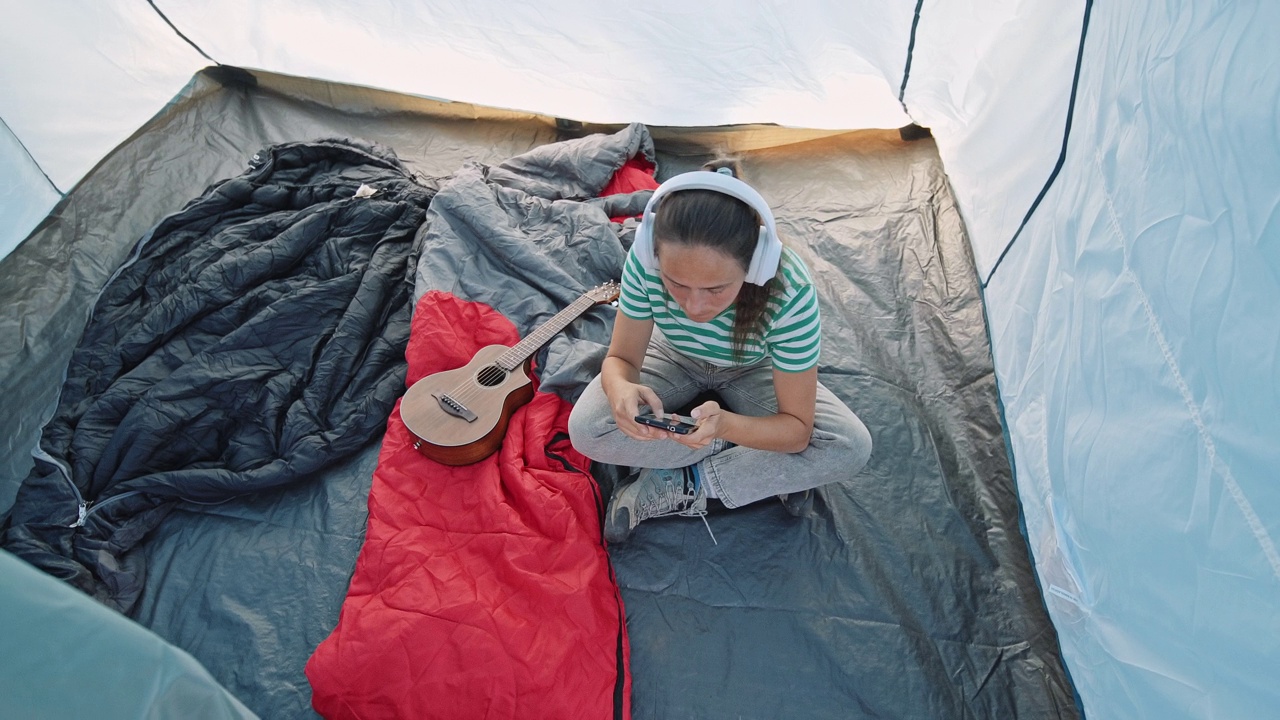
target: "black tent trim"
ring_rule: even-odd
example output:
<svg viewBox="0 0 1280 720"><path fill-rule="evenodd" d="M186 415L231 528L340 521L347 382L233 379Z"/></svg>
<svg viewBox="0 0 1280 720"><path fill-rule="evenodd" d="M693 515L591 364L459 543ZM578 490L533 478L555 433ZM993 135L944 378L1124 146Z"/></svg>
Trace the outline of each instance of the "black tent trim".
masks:
<svg viewBox="0 0 1280 720"><path fill-rule="evenodd" d="M918 0L914 14L907 51L903 75L898 98L903 110L909 114L905 101L905 94L910 74L919 23L924 0Z"/></svg>
<svg viewBox="0 0 1280 720"><path fill-rule="evenodd" d="M184 41L197 51L201 56L217 65L222 65L220 63L205 52L180 30L169 19L157 6L154 0L148 0L148 3L162 20Z"/></svg>
<svg viewBox="0 0 1280 720"><path fill-rule="evenodd" d="M0 125L7 133L18 145L30 160L35 167L40 170L42 176L60 197L66 197L66 192L59 188L40 165L23 142L12 130L4 120L0 117Z"/></svg>
<svg viewBox="0 0 1280 720"><path fill-rule="evenodd" d="M1080 39L1065 124L1063 141L1057 161L1046 182L1027 212L1015 233L1007 243L986 277L982 282L982 287L986 288L1003 261L1056 179L1065 162L1069 137L1071 132L1074 111L1083 61L1085 44L1090 19L1093 0L1086 0Z"/></svg>

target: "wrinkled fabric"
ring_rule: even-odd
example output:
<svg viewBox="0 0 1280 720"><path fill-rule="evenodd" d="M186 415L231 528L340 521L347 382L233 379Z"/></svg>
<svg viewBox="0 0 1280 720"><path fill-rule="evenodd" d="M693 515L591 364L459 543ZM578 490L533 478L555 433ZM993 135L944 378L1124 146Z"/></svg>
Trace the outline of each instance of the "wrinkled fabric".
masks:
<svg viewBox="0 0 1280 720"><path fill-rule="evenodd" d="M104 288L68 368L55 415L43 430L36 466L22 484L4 529L3 548L127 613L137 600L145 569L131 550L182 500L210 503L288 483L358 450L378 435L401 388L410 315L415 236L433 192L414 181L392 151L372 143L331 140L273 146L255 155L244 174L219 183L156 226Z"/></svg>
<svg viewBox="0 0 1280 720"><path fill-rule="evenodd" d="M551 338L536 364L540 392L514 415L499 453L472 465L450 468L419 455L397 409L389 420L370 495L368 530L338 625L307 662L315 709L326 717L499 718L630 717L630 681L624 613L599 526L605 497L588 471L591 462L571 447L567 434L568 405L598 368L611 332L613 311L592 308ZM594 135L541 146L494 166L471 162L444 180L419 234L423 250L416 272L417 307L409 349L409 384L428 374L465 365L481 346L516 343L595 285L618 278L625 252L618 224L609 218L638 214L655 186L652 141L643 125L631 125L611 135Z"/></svg>
<svg viewBox="0 0 1280 720"><path fill-rule="evenodd" d="M802 253L819 282L826 334L820 378L866 421L876 443L870 463L847 491L821 490L798 519L771 500L707 517L719 545L697 519L670 518L642 523L630 542L608 548L627 613L632 710L636 717L1077 717L1071 689L1019 527L1019 503L1009 470L979 288L960 217L932 140L903 143L898 133L859 132L819 137L801 130L746 128L661 128L657 147L663 177L691 169L715 155L731 154L769 202L788 244ZM67 342L50 349L49 327L78 335L92 295L111 271L58 260L100 254L116 258L174 202L170 190L189 177L234 176L241 159L279 137L361 134L392 146L413 168L450 186L467 160L491 168L558 139L550 118L432 117L379 109L357 112L339 102L369 91L288 77L287 96L268 74L257 73L263 87L205 91L112 156L71 194L60 217L0 266L18 312L6 317L22 347L4 378L16 403L14 428L41 425L57 384L31 372L42 364L66 368ZM151 569L135 618L204 663L217 680L264 718L313 718L304 662L334 627L364 535L368 492L380 448L371 443L350 459L327 465L302 482L213 505L183 503L138 546ZM627 230L610 227L601 200L546 199L479 181L471 205L501 209L514 225L565 206L563 231L535 236L553 265L505 256L527 251L487 228L432 201L432 258L423 271L454 295L495 306L524 333L572 298L581 287L616 278L627 242ZM599 307L570 325L564 336L607 343L611 312ZM572 343L558 366L554 343L538 362L574 388ZM122 208L119 224L85 219L107 207ZM465 209L469 200L459 184L450 204ZM565 247L576 226L592 240ZM201 185L182 189L179 199L200 195ZM15 298L38 298L38 313ZM24 385L54 385L22 395ZM64 278L72 290L49 289Z"/></svg>
<svg viewBox="0 0 1280 720"><path fill-rule="evenodd" d="M815 492L810 508L794 518L773 498L707 518L715 540L696 519L666 518L643 522L628 541L608 548L627 610L634 713L642 717L792 717L802 697L805 717L1075 717L1077 713L1019 529L1017 504L1004 447L979 290L955 201L931 143L906 143L896 134L853 134L787 147L734 153L744 176L769 200L785 242L810 264L822 307L825 340L818 378L866 423L875 447L867 467ZM594 281L617 277L628 243L627 222L620 229L590 202L569 201L585 182L574 174L561 179L557 152L623 146L634 129L547 145L494 167L473 163L443 181L424 226L416 292L440 289L493 306L526 331ZM572 401L599 370L612 325L590 313L546 348L541 387ZM694 168L719 151L709 147L663 164L663 177ZM628 468L595 465L601 484L617 483ZM511 177L508 167L524 168L532 178ZM648 198L639 191L616 199Z"/></svg>
<svg viewBox="0 0 1280 720"><path fill-rule="evenodd" d="M568 404L553 394L538 391L530 402L514 412L500 451L475 464L453 467L434 462L419 453L397 407L391 414L370 493L368 531L337 626L313 653L305 669L313 689L313 708L327 718L507 718L630 717L623 609L600 532L601 493L588 471L589 462L567 440ZM513 345L521 339L512 324L491 309L438 291L426 293L417 306L408 351L408 385L430 374L465 365L479 348L492 344Z"/></svg>
<svg viewBox="0 0 1280 720"><path fill-rule="evenodd" d="M609 218L639 215L657 184L653 177L655 153L647 127L634 123L612 134L596 134L544 145L493 166L476 163L465 164L441 184L421 232L422 251L415 278L415 296L440 289L495 308L526 333L599 283L619 279L631 234ZM593 311L550 339L538 358L542 388L573 402L599 369L612 333L611 315Z"/></svg>

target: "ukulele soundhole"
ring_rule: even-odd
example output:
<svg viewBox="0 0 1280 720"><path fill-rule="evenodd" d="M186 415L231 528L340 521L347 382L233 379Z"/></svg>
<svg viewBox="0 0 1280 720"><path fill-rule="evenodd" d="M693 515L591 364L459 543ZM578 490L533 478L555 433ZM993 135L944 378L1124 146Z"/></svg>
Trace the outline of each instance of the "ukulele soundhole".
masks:
<svg viewBox="0 0 1280 720"><path fill-rule="evenodd" d="M494 387L499 385L507 378L507 372L498 366L492 365L484 368L477 374L476 379L479 384L484 387Z"/></svg>

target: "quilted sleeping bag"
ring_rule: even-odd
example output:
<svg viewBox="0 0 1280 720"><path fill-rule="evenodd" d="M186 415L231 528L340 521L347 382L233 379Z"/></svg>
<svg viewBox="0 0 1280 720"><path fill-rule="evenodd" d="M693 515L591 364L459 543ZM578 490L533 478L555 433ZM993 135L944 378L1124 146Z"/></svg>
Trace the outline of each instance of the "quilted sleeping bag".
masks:
<svg viewBox="0 0 1280 720"><path fill-rule="evenodd" d="M370 493L367 535L335 630L313 653L305 669L313 688L313 708L326 718L626 718L631 711L624 612L600 530L600 489L587 471L589 461L570 446L565 429L570 406L554 394L540 392L514 413L500 451L474 465L454 467L438 464L417 452L397 405L390 418ZM408 385L429 374L465 365L483 345L516 343L520 339L513 324L489 307L434 290L422 296L415 311L408 350Z"/></svg>

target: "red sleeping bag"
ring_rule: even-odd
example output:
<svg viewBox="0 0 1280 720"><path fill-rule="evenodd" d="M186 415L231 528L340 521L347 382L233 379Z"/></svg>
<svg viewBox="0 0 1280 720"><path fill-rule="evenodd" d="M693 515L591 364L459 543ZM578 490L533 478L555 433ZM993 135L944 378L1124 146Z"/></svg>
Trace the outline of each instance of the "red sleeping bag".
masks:
<svg viewBox="0 0 1280 720"><path fill-rule="evenodd" d="M570 407L555 395L537 392L532 401L515 412L500 451L472 466L452 467L436 463L416 452L397 405L391 416L372 483L367 532L336 629L317 648L306 665L316 711L327 718L479 719L484 718L630 718L630 690L624 612L601 534L599 487L586 471L588 460L569 445L566 428ZM433 290L418 301L407 351L409 385L426 375L465 365L479 348L492 344L514 344L520 339L513 325L491 308Z"/></svg>

